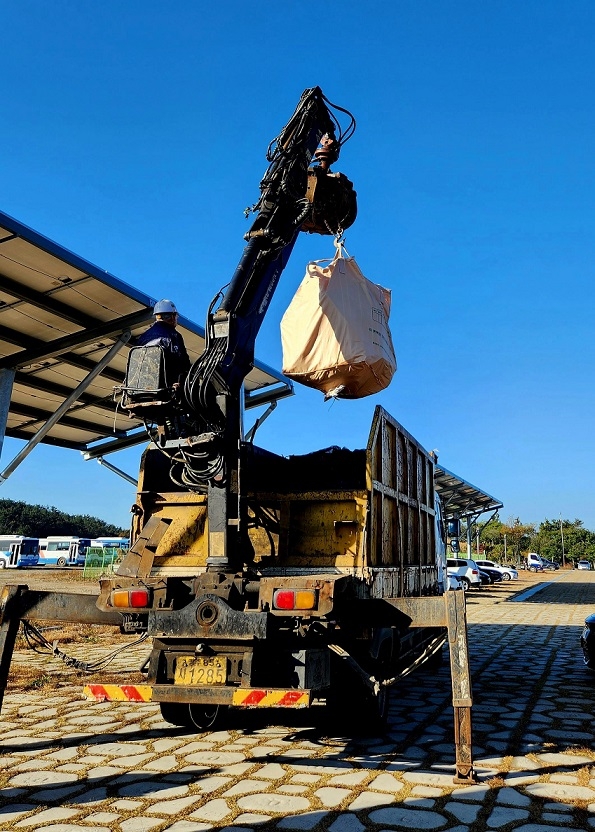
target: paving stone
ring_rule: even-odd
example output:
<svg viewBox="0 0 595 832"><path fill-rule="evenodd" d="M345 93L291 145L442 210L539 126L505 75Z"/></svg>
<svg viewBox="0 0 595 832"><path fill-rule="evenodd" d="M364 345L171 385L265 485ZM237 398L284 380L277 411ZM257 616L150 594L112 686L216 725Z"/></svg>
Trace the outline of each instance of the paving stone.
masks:
<svg viewBox="0 0 595 832"><path fill-rule="evenodd" d="M412 788L411 795L415 797L426 798L434 798L441 797L444 792L440 789L434 787L418 785Z"/></svg>
<svg viewBox="0 0 595 832"><path fill-rule="evenodd" d="M369 817L374 823L381 824L387 824L391 826L399 826L415 830L436 829L445 825L446 819L444 816L436 812L397 806L377 810L370 813Z"/></svg>
<svg viewBox="0 0 595 832"><path fill-rule="evenodd" d="M224 793L224 797L232 797L247 794L253 792L257 792L262 790L264 785L262 781L257 780L247 779L248 780L243 780L233 786Z"/></svg>
<svg viewBox="0 0 595 832"><path fill-rule="evenodd" d="M473 804L459 803L451 800L444 805L444 811L453 814L460 822L468 824L472 824L476 819L481 807L479 804Z"/></svg>
<svg viewBox="0 0 595 832"><path fill-rule="evenodd" d="M271 780L277 780L285 778L287 775L287 770L280 765L275 763L270 763L265 765L257 771L252 772L252 777L254 777Z"/></svg>
<svg viewBox="0 0 595 832"><path fill-rule="evenodd" d="M99 812L85 817L85 823L91 823L111 825L122 816L118 813L110 812Z"/></svg>
<svg viewBox="0 0 595 832"><path fill-rule="evenodd" d="M154 827L163 824L163 818L151 818L144 816L135 816L137 817L130 818L121 822L120 825L122 832L143 832Z"/></svg>
<svg viewBox="0 0 595 832"><path fill-rule="evenodd" d="M353 771L347 774L340 774L334 776L328 781L330 785L349 786L356 786L363 782L368 776L366 772L358 771Z"/></svg>
<svg viewBox="0 0 595 832"><path fill-rule="evenodd" d="M28 772L16 775L10 779L9 783L15 786L37 787L44 786L62 784L75 782L77 779L76 775L67 773L42 770L35 770Z"/></svg>
<svg viewBox="0 0 595 832"><path fill-rule="evenodd" d="M198 822L199 821L180 820L163 830L163 832L204 832L213 828L211 824ZM237 830L233 831L237 832Z"/></svg>
<svg viewBox="0 0 595 832"><path fill-rule="evenodd" d="M322 805L328 808L333 808L341 804L345 800L350 797L352 793L351 790L333 787L323 787L314 792L314 795L321 801Z"/></svg>
<svg viewBox="0 0 595 832"><path fill-rule="evenodd" d="M309 812L302 814L289 816L284 818L278 823L277 827L282 829L303 830L303 832L307 832L313 828L327 817L328 813L319 811L320 812Z"/></svg>
<svg viewBox="0 0 595 832"><path fill-rule="evenodd" d="M499 791L495 803L504 805L521 807L530 805L531 801L526 795L521 793L510 787L502 787Z"/></svg>
<svg viewBox="0 0 595 832"><path fill-rule="evenodd" d="M234 828L236 825L243 826L250 824L257 827L267 821L271 820L270 816L262 814L248 813L243 813L234 818Z"/></svg>
<svg viewBox="0 0 595 832"><path fill-rule="evenodd" d="M142 766L143 770L150 771L160 771L165 772L174 770L177 768L178 762L177 758L172 755L160 757L149 762Z"/></svg>
<svg viewBox="0 0 595 832"><path fill-rule="evenodd" d="M542 764L545 763L549 765L562 766L567 766L586 765L593 764L593 758L581 755L557 753L544 753L538 755Z"/></svg>
<svg viewBox="0 0 595 832"><path fill-rule="evenodd" d="M126 799L122 799L114 801L110 804L110 808L116 809L124 811L134 811L139 808L143 805L142 801Z"/></svg>
<svg viewBox="0 0 595 832"><path fill-rule="evenodd" d="M146 812L150 814L171 815L177 814L185 810L202 799L202 797L197 795L190 795L190 796L164 801L160 801L145 809Z"/></svg>
<svg viewBox="0 0 595 832"><path fill-rule="evenodd" d="M365 827L354 814L340 814L329 827L329 832L363 832Z"/></svg>
<svg viewBox="0 0 595 832"><path fill-rule="evenodd" d="M291 778L291 782L309 784L318 783L322 779L320 775L300 774L296 774ZM259 776L255 772L253 776Z"/></svg>
<svg viewBox="0 0 595 832"><path fill-rule="evenodd" d="M203 777L195 781L195 786L203 793L209 793L217 790L225 786L230 783L231 778L221 776L213 775L211 776Z"/></svg>
<svg viewBox="0 0 595 832"><path fill-rule="evenodd" d="M211 766L220 766L229 765L244 760L244 755L240 753L211 751L203 751L193 754L183 756L186 762L201 764Z"/></svg>
<svg viewBox="0 0 595 832"><path fill-rule="evenodd" d="M217 822L228 816L232 812L226 800L219 798L210 801L190 814L191 818L200 820Z"/></svg>
<svg viewBox="0 0 595 832"><path fill-rule="evenodd" d="M446 774L430 771L417 771L413 772L409 771L403 774L403 780L410 783L452 788L453 784L453 775L450 773Z"/></svg>
<svg viewBox="0 0 595 832"><path fill-rule="evenodd" d="M373 781L368 784L368 788L376 790L389 792L393 794L397 794L404 789L404 784L392 775L388 773L384 773L377 776Z"/></svg>
<svg viewBox="0 0 595 832"><path fill-rule="evenodd" d="M567 800L571 801L575 800L592 801L595 796L595 790L591 788L582 786L566 784L537 782L526 786L526 791L530 794L543 799L550 799Z"/></svg>
<svg viewBox="0 0 595 832"><path fill-rule="evenodd" d="M188 792L188 786L173 786L167 783L160 781L148 780L150 781L143 780L143 781L132 783L119 789L118 794L123 797L142 797L148 799L158 798L162 799L167 798L175 798L185 796Z"/></svg>
<svg viewBox="0 0 595 832"><path fill-rule="evenodd" d="M10 804L0 807L0 823L5 824L15 820L30 812L35 810L38 808L37 804L24 804Z"/></svg>
<svg viewBox="0 0 595 832"><path fill-rule="evenodd" d="M145 744L120 743L118 742L107 742L103 743L99 742L89 746L89 753L96 755L125 757L139 755L144 753L148 750Z"/></svg>
<svg viewBox="0 0 595 832"><path fill-rule="evenodd" d="M237 802L238 807L245 811L258 811L288 814L292 812L296 812L303 811L310 808L310 801L304 797L288 795L282 795L271 793L262 793L260 794L253 794L240 798Z"/></svg>
<svg viewBox="0 0 595 832"><path fill-rule="evenodd" d="M380 806L394 802L395 798L394 794L385 794L376 792L364 791L353 800L349 805L349 810L354 812L371 809Z"/></svg>
<svg viewBox="0 0 595 832"><path fill-rule="evenodd" d="M477 801L482 802L489 790L489 786L484 784L476 784L459 788L453 793L457 800L472 801Z"/></svg>
<svg viewBox="0 0 595 832"><path fill-rule="evenodd" d="M526 820L530 814L527 810L501 806L496 806L492 811L487 821L487 826L491 828L499 828L521 820Z"/></svg>
<svg viewBox="0 0 595 832"><path fill-rule="evenodd" d="M101 802L107 799L107 789L104 787L99 787L78 793L76 797L72 802L76 802L78 804L92 805L96 803Z"/></svg>
<svg viewBox="0 0 595 832"><path fill-rule="evenodd" d="M31 826L45 826L51 822L69 819L75 815L80 814L80 810L61 807L52 807L40 812L35 815L20 821L15 824L16 828Z"/></svg>

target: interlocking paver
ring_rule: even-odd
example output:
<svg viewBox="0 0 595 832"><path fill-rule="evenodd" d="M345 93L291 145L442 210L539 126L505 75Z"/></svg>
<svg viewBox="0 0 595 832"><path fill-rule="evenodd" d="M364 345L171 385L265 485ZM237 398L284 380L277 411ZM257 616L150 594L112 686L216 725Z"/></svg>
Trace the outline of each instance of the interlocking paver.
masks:
<svg viewBox="0 0 595 832"><path fill-rule="evenodd" d="M578 639L584 615L595 611L595 574L566 572L548 580L524 575L525 584L540 580L550 584L521 603L510 599L511 586L468 595L469 640L474 690L474 751L479 784L454 785L453 725L448 664L436 672L422 669L403 680L391 695L389 725L384 737L326 737L313 715L287 712L281 725L266 725L265 715L233 720L233 728L196 735L163 722L157 705L82 702L76 684L53 695L43 691L7 692L1 721L0 828L70 832L102 830L113 832L206 832L211 829L256 832L266 821L281 829L309 832L321 825L330 832L363 832L368 823L394 828L462 832L480 821L484 828L517 832L555 832L564 828L595 828L585 812L595 813L595 746L591 730L595 709L595 676L582 667ZM15 660L58 668L57 660L23 652ZM144 650L118 656L119 668L135 667ZM86 651L100 658L102 650Z"/></svg>

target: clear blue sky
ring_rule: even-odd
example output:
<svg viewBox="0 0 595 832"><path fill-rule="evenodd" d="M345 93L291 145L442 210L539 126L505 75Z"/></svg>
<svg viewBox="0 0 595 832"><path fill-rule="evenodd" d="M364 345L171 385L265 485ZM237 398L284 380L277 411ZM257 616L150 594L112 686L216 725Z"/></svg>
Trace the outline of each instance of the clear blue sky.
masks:
<svg viewBox="0 0 595 832"><path fill-rule="evenodd" d="M230 278L243 249L244 208L256 200L267 145L289 118L304 88L320 84L328 98L354 112L359 126L336 167L352 178L359 196L359 218L347 234L347 247L366 275L393 292L392 330L400 367L390 388L374 398L325 404L320 394L301 387L258 432L258 443L282 453L301 453L333 444L364 447L375 403L383 404L427 449L439 448L441 464L505 502L502 516L533 522L562 515L595 528L595 475L589 452L595 413L593 324L595 249L595 4L589 0L498 0L395 0L383 2L203 2L196 0L83 3L72 0L22 0L3 8L0 49L3 95L0 140L0 209L154 297L172 296L184 314L202 324L211 296ZM92 514L126 526L134 488L74 452L40 447L0 489L0 496ZM258 358L281 367L279 323L309 261L332 254L331 239L301 235L258 339ZM138 450L111 457L114 464L136 474ZM3 464L19 450L21 442L6 440Z"/></svg>

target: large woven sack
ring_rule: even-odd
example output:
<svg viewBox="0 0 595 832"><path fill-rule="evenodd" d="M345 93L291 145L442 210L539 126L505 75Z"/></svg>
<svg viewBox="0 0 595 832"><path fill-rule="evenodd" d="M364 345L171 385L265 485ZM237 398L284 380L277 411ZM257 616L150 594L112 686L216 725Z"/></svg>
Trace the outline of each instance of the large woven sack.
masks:
<svg viewBox="0 0 595 832"><path fill-rule="evenodd" d="M370 281L363 275L354 258L349 256L341 244L336 242L337 252L332 260L314 261L308 264L305 276L281 321L281 332L283 352L283 373L291 379L324 392L326 398L359 398L376 393L388 386L396 369L396 359L388 323L391 301L390 291Z"/></svg>

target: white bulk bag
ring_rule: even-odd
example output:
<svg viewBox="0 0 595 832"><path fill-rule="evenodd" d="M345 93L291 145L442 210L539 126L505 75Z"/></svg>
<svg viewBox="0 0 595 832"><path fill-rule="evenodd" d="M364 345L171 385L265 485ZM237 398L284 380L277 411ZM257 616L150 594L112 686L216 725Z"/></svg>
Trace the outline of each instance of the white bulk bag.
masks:
<svg viewBox="0 0 595 832"><path fill-rule="evenodd" d="M390 291L370 281L363 275L354 258L349 256L341 243L335 243L337 250L333 260L314 261L308 264L305 276L281 321L281 333L283 353L283 373L291 379L324 392L326 397L360 398L377 392L387 387L396 369L396 360L388 323L391 301Z"/></svg>

